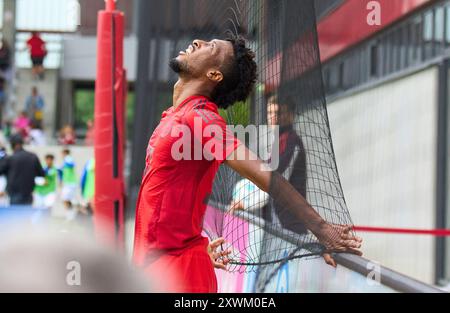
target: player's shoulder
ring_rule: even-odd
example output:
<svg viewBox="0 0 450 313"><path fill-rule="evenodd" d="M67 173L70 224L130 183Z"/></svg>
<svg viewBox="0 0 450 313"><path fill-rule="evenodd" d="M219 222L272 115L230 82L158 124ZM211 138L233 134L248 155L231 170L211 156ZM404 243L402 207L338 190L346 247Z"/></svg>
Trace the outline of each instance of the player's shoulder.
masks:
<svg viewBox="0 0 450 313"><path fill-rule="evenodd" d="M216 104L210 100L206 98L201 98L193 100L189 107L186 115L191 118L195 117L199 117L205 122L222 121L223 119L218 112L218 108Z"/></svg>
<svg viewBox="0 0 450 313"><path fill-rule="evenodd" d="M215 112L218 112L218 108L216 104L212 101L209 99L205 97L199 97L191 100L191 102L189 106L191 110L207 110Z"/></svg>

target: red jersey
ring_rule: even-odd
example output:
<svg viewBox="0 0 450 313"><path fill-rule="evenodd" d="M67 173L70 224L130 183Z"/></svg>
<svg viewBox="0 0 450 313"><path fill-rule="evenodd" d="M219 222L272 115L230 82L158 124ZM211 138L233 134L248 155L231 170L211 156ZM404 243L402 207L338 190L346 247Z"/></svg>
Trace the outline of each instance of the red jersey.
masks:
<svg viewBox="0 0 450 313"><path fill-rule="evenodd" d="M46 55L45 42L38 36L33 36L27 41L27 45L28 45L30 49L30 53L32 57L43 57Z"/></svg>
<svg viewBox="0 0 450 313"><path fill-rule="evenodd" d="M209 194L211 193L214 177L221 163L241 144L227 128L224 119L219 115L217 106L204 96L192 96L187 99L176 108L171 107L162 114L162 119L150 139L147 150L146 165L137 203L136 214L134 253L134 261L139 265L146 265L154 252L160 252L164 254L179 255L188 249L201 245L206 247L208 240L201 235L204 215Z"/></svg>

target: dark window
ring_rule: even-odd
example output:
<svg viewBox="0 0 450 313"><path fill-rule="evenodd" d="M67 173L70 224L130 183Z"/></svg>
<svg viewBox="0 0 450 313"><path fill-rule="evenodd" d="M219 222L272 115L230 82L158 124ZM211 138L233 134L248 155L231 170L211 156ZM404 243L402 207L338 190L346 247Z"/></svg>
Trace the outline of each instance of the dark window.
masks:
<svg viewBox="0 0 450 313"><path fill-rule="evenodd" d="M423 40L422 36L423 28L423 21L422 16L418 16L412 20L411 29L412 35L413 53L412 57L411 64L415 64L419 63L422 58L422 48Z"/></svg>
<svg viewBox="0 0 450 313"><path fill-rule="evenodd" d="M441 53L444 48L445 25L445 12L444 7L441 6L436 8L435 12L434 27L434 34L435 46L434 50L435 54Z"/></svg>
<svg viewBox="0 0 450 313"><path fill-rule="evenodd" d="M400 57L401 64L401 68L403 69L407 67L408 65L408 48L410 44L409 34L409 30L410 30L407 24L403 24L401 30L401 59Z"/></svg>
<svg viewBox="0 0 450 313"><path fill-rule="evenodd" d="M371 46L370 51L370 75L371 77L375 77L378 76L378 70L379 50L379 46L375 44L376 45Z"/></svg>
<svg viewBox="0 0 450 313"><path fill-rule="evenodd" d="M393 37L394 57L394 64L393 71L397 71L401 70L402 66L401 54L402 52L402 40L403 42L402 33L402 29L398 29L393 33Z"/></svg>
<svg viewBox="0 0 450 313"><path fill-rule="evenodd" d="M77 134L80 134L82 138L85 135L87 123L90 119L92 121L94 117L95 89L94 83L80 83L75 85L73 96L74 106L74 118L75 116L74 126ZM127 124L127 135L129 138L133 130L134 106L135 100L135 94L132 86L129 86L129 89L127 93L126 114Z"/></svg>
<svg viewBox="0 0 450 313"><path fill-rule="evenodd" d="M330 89L333 93L334 92L339 88L339 71L337 66L336 65L332 65L330 68Z"/></svg>
<svg viewBox="0 0 450 313"><path fill-rule="evenodd" d="M394 71L395 63L395 45L394 32L392 31L388 34L387 39L387 74L389 74L393 72Z"/></svg>
<svg viewBox="0 0 450 313"><path fill-rule="evenodd" d="M424 15L423 39L424 43L423 44L424 53L422 59L425 60L430 59L434 54L433 48L434 46L433 41L434 35L433 37L434 30L433 32L434 27L433 18L433 11L429 9Z"/></svg>
<svg viewBox="0 0 450 313"><path fill-rule="evenodd" d="M382 75L386 75L388 72L388 41L386 36L384 36L380 41L380 50L382 57L381 65L382 67Z"/></svg>
<svg viewBox="0 0 450 313"><path fill-rule="evenodd" d="M434 39L435 37L436 42L441 43L444 39L444 30L445 32L444 25L444 17L445 19L444 8L442 7L437 7L435 13L435 27L434 25L435 30L435 34Z"/></svg>
<svg viewBox="0 0 450 313"><path fill-rule="evenodd" d="M339 65L338 76L339 74L339 82L338 84L339 88L345 88L345 80L345 64L346 63L342 62Z"/></svg>
<svg viewBox="0 0 450 313"><path fill-rule="evenodd" d="M323 78L324 84L326 89L329 90L330 86L330 70L327 66L325 69L324 67L323 74Z"/></svg>
<svg viewBox="0 0 450 313"><path fill-rule="evenodd" d="M450 4L447 4L445 10L446 14L445 15L445 38L446 46L450 46Z"/></svg>

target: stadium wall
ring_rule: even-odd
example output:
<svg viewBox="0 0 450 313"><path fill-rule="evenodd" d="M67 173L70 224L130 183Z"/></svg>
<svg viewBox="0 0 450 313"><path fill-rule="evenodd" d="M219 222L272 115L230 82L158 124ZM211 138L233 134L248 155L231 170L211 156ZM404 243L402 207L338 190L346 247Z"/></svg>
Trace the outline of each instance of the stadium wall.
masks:
<svg viewBox="0 0 450 313"><path fill-rule="evenodd" d="M346 96L330 103L328 107L338 168L349 209L355 225L382 227L423 229L435 229L435 196L437 117L438 101L438 67L432 67L415 74ZM365 256L395 270L428 283L434 283L434 237L421 235L406 235L371 233L363 233Z"/></svg>

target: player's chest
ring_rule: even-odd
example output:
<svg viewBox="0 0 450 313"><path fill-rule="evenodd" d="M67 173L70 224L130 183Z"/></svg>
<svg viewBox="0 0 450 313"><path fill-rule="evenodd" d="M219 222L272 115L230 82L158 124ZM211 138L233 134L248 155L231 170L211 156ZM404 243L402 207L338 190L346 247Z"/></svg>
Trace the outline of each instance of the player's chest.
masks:
<svg viewBox="0 0 450 313"><path fill-rule="evenodd" d="M174 162L174 146L180 138L180 130L181 130L187 127L183 122L182 115L180 114L173 114L167 116L162 119L160 123L155 130L150 139L147 150L147 163L158 161L159 164L170 162Z"/></svg>

